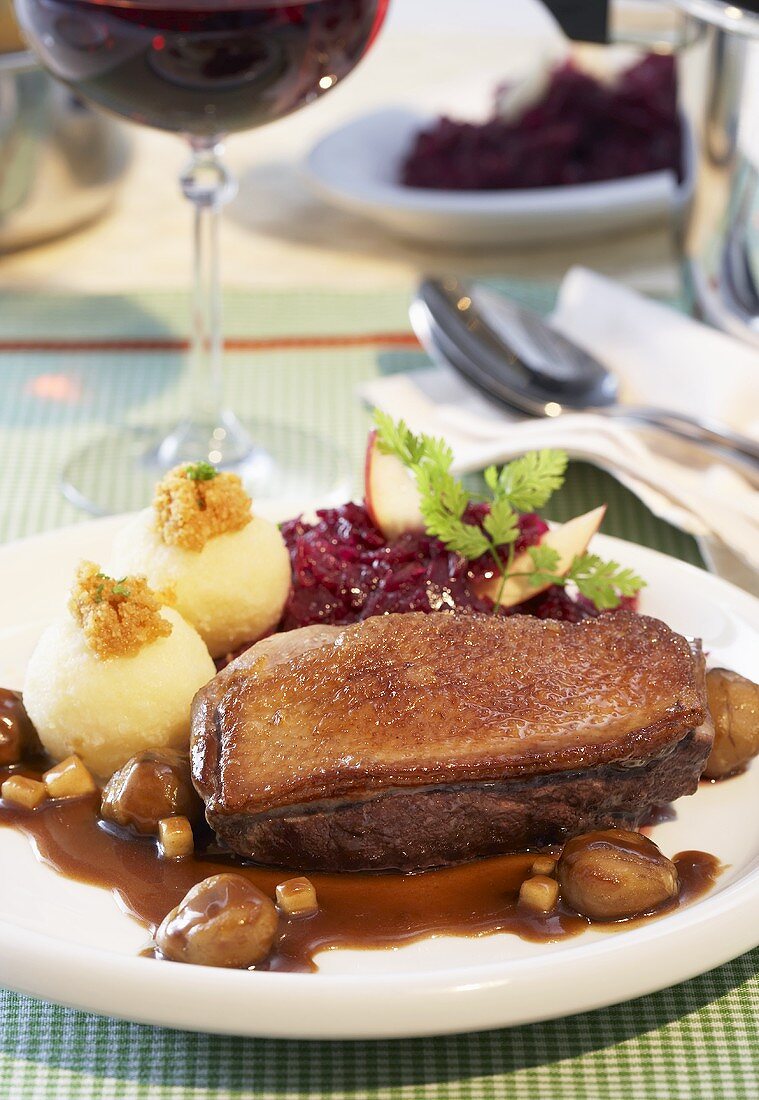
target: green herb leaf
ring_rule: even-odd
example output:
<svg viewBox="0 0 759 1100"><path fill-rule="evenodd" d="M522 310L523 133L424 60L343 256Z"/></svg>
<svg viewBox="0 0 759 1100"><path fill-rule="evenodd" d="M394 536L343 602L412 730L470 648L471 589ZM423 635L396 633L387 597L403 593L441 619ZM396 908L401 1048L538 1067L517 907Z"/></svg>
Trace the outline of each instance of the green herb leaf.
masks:
<svg viewBox="0 0 759 1100"><path fill-rule="evenodd" d="M449 526L442 524L438 525L440 532L437 536L450 551L457 553L468 560L475 560L490 551L492 546L479 527L464 522L457 524L453 523Z"/></svg>
<svg viewBox="0 0 759 1100"><path fill-rule="evenodd" d="M199 482L208 481L212 480L218 476L219 472L215 466L205 460L186 466L184 470L185 476L188 480Z"/></svg>
<svg viewBox="0 0 759 1100"><path fill-rule="evenodd" d="M394 421L390 415L375 408L374 413L374 420L377 431L377 442L380 452L386 454L394 454L406 467L413 467L421 461L430 451L430 445L434 442L431 437L417 436L410 430L404 420Z"/></svg>
<svg viewBox="0 0 759 1100"><path fill-rule="evenodd" d="M529 453L509 463L500 470L493 465L484 471L484 479L490 495L483 498L474 498L451 472L453 452L444 440L413 433L403 420L396 422L387 414L375 409L374 416L378 445L382 453L395 455L413 474L419 494L419 505L427 533L437 538L451 551L473 560L489 553L503 581L512 573L513 546L519 534L519 513L533 511L545 504L553 492L562 485L568 460L564 451L546 450ZM605 562L596 555L586 553L575 559L566 575L557 576L561 555L550 546L538 545L527 550L534 569L527 574L530 585L536 588L547 583L563 586L571 582L600 609L617 607L622 596L634 595L645 583L629 569L623 569L615 562ZM481 527L464 519L467 508L475 499L485 499L491 508ZM508 556L499 551L503 546L509 547Z"/></svg>
<svg viewBox="0 0 759 1100"><path fill-rule="evenodd" d="M483 526L496 546L513 543L519 535L518 517L508 501L502 497L496 497L491 503L489 513L483 518Z"/></svg>
<svg viewBox="0 0 759 1100"><path fill-rule="evenodd" d="M414 470L420 501L420 510L425 522L426 532L441 540L448 549L470 559L479 557L490 549L490 542L479 526L466 523L463 519L463 514L469 502L469 496L463 485L448 471L430 461L421 463Z"/></svg>
<svg viewBox="0 0 759 1100"><path fill-rule="evenodd" d="M546 583L563 583L563 578L557 578L557 571L560 561L560 555L557 550L549 546L539 544L528 548L527 552L533 563L534 571L528 575L528 583L535 588Z"/></svg>
<svg viewBox="0 0 759 1100"><path fill-rule="evenodd" d="M122 580L114 584L112 591L113 595L123 597L130 597L130 588L124 584Z"/></svg>
<svg viewBox="0 0 759 1100"><path fill-rule="evenodd" d="M562 486L568 461L567 453L559 450L542 450L528 453L504 466L499 476L497 492L508 500L513 508L521 512L530 512L544 506L554 491Z"/></svg>
<svg viewBox="0 0 759 1100"><path fill-rule="evenodd" d="M615 561L605 561L595 554L587 553L575 558L566 576L566 581L573 581L582 595L590 599L599 610L612 609L618 606L622 596L633 596L645 585L645 581L628 568L623 568Z"/></svg>
<svg viewBox="0 0 759 1100"><path fill-rule="evenodd" d="M483 476L486 484L493 494L497 490L499 478L499 473L496 466L490 466L485 470Z"/></svg>

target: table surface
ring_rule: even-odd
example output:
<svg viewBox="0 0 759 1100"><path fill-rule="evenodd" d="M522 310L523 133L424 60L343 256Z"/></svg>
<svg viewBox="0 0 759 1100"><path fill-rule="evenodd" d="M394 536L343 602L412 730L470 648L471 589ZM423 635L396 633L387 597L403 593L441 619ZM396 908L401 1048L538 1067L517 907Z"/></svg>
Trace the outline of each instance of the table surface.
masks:
<svg viewBox="0 0 759 1100"><path fill-rule="evenodd" d="M344 89L286 123L230 142L230 162L242 177L241 198L228 210L223 231L227 332L244 338L228 358L230 397L243 414L255 412L331 435L358 467L367 422L354 397L357 384L376 373L410 369L425 361L408 336L408 295L419 269L451 266L508 276L504 288L535 309L550 309L557 278L578 259L660 293L677 291L677 269L666 232L635 234L572 248L452 257L389 241L367 225L330 211L308 195L292 168L319 133L398 88L398 98L423 98L432 105L477 99L471 71L501 73L518 40L537 43L545 18L525 0L495 6L491 0L438 0L431 26L429 0L396 0L396 13L386 36ZM403 1100L584 1097L614 1100L759 1096L759 1048L754 1037L759 1002L758 951L693 981L637 1001L578 1017L491 1033L399 1042L301 1043L186 1034L92 1016L6 992L0 993L0 1096L4 1099L114 1097L183 1100L320 1096ZM189 254L189 217L176 194L175 177L184 157L180 142L167 136L135 131L136 156L132 173L114 214L77 236L0 260L0 439L11 474L0 497L0 540L16 538L82 518L61 498L57 478L63 458L116 423L161 419L181 402L185 384L184 358L175 343L189 328L185 286ZM656 519L612 479L594 468L577 464L552 513L560 520L605 500L611 505L605 529L696 563L700 559L692 540ZM487 36L454 30L463 10L490 28Z"/></svg>

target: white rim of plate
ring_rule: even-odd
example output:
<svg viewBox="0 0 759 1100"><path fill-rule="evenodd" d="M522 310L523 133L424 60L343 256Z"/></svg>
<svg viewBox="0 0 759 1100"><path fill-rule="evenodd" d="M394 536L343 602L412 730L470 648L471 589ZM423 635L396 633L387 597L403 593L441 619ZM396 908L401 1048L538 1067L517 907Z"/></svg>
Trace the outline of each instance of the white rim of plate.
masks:
<svg viewBox="0 0 759 1100"><path fill-rule="evenodd" d="M581 937L563 950L533 958L438 970L432 973L344 975L222 971L208 967L156 964L154 960L71 944L0 919L0 959L3 984L19 992L63 1003L71 1007L160 1026L263 1037L302 1039L375 1039L435 1035L512 1026L587 1011L636 998L693 978L759 945L755 908L759 903L759 860L737 880L687 907L632 929L609 932L608 937L583 944ZM631 549L638 556L682 571L739 616L759 626L759 600L723 580L662 553L602 534L596 537L598 548L618 557ZM2 551L84 530L81 525L8 544ZM112 517L83 525L105 531L125 517ZM356 1013L356 997L372 1005L364 1018ZM123 1010L114 1012L113 991L117 985ZM309 1025L293 1024L293 1004ZM719 936L709 935L708 928L719 918ZM577 1007L578 979L583 987L583 1006ZM30 977L27 959L35 958L34 976ZM548 973L551 997L544 996ZM168 1012L160 1007L168 999L172 1005ZM251 1004L266 1010L250 1014ZM232 1014L238 1022L231 1028L227 1021Z"/></svg>

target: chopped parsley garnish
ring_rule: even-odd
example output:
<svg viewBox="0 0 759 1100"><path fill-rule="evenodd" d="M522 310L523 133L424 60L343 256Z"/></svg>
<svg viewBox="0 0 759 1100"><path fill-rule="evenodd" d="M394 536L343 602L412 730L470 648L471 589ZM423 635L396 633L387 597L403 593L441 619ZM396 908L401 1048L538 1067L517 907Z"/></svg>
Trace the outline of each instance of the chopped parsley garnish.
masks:
<svg viewBox="0 0 759 1100"><path fill-rule="evenodd" d="M218 476L219 472L211 463L205 461L201 461L196 463L186 466L184 472L186 478L192 481L201 482L212 480Z"/></svg>

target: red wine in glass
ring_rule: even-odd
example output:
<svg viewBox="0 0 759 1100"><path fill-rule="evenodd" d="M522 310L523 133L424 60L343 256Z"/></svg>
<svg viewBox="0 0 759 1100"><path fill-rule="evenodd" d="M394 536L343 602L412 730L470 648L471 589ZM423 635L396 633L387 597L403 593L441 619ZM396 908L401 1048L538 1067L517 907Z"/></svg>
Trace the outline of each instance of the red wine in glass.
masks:
<svg viewBox="0 0 759 1100"><path fill-rule="evenodd" d="M28 40L47 70L93 102L137 123L188 136L193 157L181 177L182 191L195 207L191 409L180 422L157 432L117 431L73 456L61 479L68 499L95 513L123 511L149 502L156 479L174 464L204 460L240 474L255 499L292 500L293 507L334 498L351 486L340 455L328 440L266 421L244 425L224 404L218 250L218 212L236 188L220 156L225 134L261 126L293 112L332 89L356 66L374 39L384 19L389 0L116 0L16 0L17 15Z"/></svg>
<svg viewBox="0 0 759 1100"><path fill-rule="evenodd" d="M251 0L60 0L16 0L21 22L47 67L89 99L125 117L148 126L195 135L217 135L256 127L288 114L328 90L355 67L384 17L387 0L308 0L298 3Z"/></svg>

